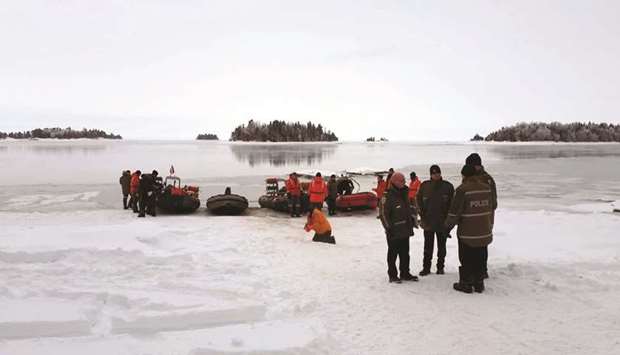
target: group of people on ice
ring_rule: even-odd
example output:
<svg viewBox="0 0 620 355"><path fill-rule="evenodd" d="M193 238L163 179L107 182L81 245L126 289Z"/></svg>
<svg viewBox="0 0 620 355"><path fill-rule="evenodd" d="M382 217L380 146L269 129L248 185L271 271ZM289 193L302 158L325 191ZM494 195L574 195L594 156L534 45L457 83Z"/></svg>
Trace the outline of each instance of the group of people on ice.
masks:
<svg viewBox="0 0 620 355"><path fill-rule="evenodd" d="M414 228L421 227L424 231L423 267L418 275L425 276L430 274L435 241L437 241L437 255L436 274L444 274L446 251L446 243L452 229L457 226L459 262L459 281L453 284L455 290L467 293L484 291L484 279L488 278L487 266L488 252L487 246L491 243L495 209L497 208L497 193L494 179L484 169L481 158L476 152L467 157L465 165L461 168L462 182L456 189L452 184L442 178L441 168L437 165L432 165L429 170L430 178L421 183L415 172L410 173L409 187L403 174L390 169L386 179L378 175L375 191L379 200L379 217L385 230L388 248L387 257L389 282L418 281L418 276L412 275L410 271L409 239L414 233ZM315 230L313 241L335 244L331 226L321 210L323 201L327 201L329 215L335 214L336 178L333 174L326 184L323 180L321 174L317 172L308 189L311 207L305 227L306 231ZM300 216L298 206L301 193L297 176L293 173L286 182L292 216ZM400 267L395 264L398 258Z"/></svg>
<svg viewBox="0 0 620 355"><path fill-rule="evenodd" d="M385 230L388 248L387 257L389 282L418 281L418 277L410 273L409 239L414 233L414 228L421 227L424 231L423 267L419 276L430 275L435 239L437 243L437 255L436 274L444 274L447 241L453 228L458 225L459 281L453 285L455 290L467 293L484 292L484 279L488 278L487 266L488 252L487 246L491 243L495 209L497 208L497 193L494 179L484 170L481 158L476 152L468 156L461 170L462 183L455 189L450 182L443 180L440 167L436 164L429 167L430 178L421 183L415 172L411 172L408 187L403 174L390 169L386 179L378 175L375 191L379 200L379 217ZM326 183L320 173L316 174L307 188L310 207L305 226L306 231L316 231L312 241L336 244L330 223L322 212L323 202L327 202L329 216L336 215L336 200L339 195L351 194L353 186L349 179L331 175ZM163 186L156 170L149 174L143 174L138 170L133 173L124 170L119 182L122 188L124 209L131 209L141 217L148 213L155 217L157 193ZM285 184L291 217L300 217L302 189L296 173L291 173ZM398 258L400 267L395 266Z"/></svg>
<svg viewBox="0 0 620 355"><path fill-rule="evenodd" d="M353 181L345 176L337 177L333 173L325 183L324 179L319 171L310 183L307 189L309 202L309 206L308 210L311 211L316 207L322 208L323 202L326 202L329 216L336 215L336 200L339 195L351 195L354 189ZM302 208L302 197L303 191L297 173L293 172L289 176L285 183L285 185L289 206L289 210L291 217L300 217Z"/></svg>
<svg viewBox="0 0 620 355"><path fill-rule="evenodd" d="M488 278L487 266L488 252L487 246L492 242L494 215L497 205L497 193L494 179L484 169L481 158L476 152L467 157L466 164L461 168L462 182L455 190L450 182L443 180L440 167L436 164L430 167L430 179L420 184L417 192L413 192L405 184L405 177L396 171L387 181L387 188L382 197L380 204L380 218L386 233L388 248L387 258L389 282L398 282L405 281L418 281L418 277L411 274L409 266L409 239L413 234L417 212L424 232L424 250L423 267L418 275L425 276L430 274L435 238L437 242L437 274L444 274L446 243L452 229L457 226L459 262L459 281L453 284L455 290L467 293L484 291L484 279ZM415 176L412 172L412 190L416 187ZM399 259L399 268L395 267L397 258Z"/></svg>
<svg viewBox="0 0 620 355"><path fill-rule="evenodd" d="M143 217L147 214L152 216L156 216L156 193L162 189L162 179L158 175L158 171L154 170L149 174L142 174L140 170L133 172L125 170L119 180L123 195L123 209L132 209L134 213L138 213L138 217Z"/></svg>

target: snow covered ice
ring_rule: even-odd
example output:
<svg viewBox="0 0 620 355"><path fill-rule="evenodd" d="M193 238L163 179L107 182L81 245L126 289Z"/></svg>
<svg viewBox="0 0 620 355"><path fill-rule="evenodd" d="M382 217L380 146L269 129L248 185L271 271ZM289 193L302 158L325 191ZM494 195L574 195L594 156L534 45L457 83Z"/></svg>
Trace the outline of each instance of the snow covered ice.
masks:
<svg viewBox="0 0 620 355"><path fill-rule="evenodd" d="M304 219L292 219L272 211L253 209L243 217L213 217L201 209L193 215L137 219L133 213L119 209L121 198L117 182L121 169L134 168L118 162L119 151L127 152L127 162L136 162L149 149L137 143L101 143L107 148L84 152L79 146L95 143L63 143L73 148L40 151L12 142L0 154L2 167L24 155L30 164L14 164L15 177L1 177L0 212L0 354L405 354L420 353L443 354L477 353L494 354L610 354L620 352L620 217L611 207L620 195L619 179L620 145L566 145L558 157L554 147L523 145L455 145L425 159L441 164L447 179L456 184L458 169L468 152L479 150L499 186L499 201L485 294L464 295L453 290L458 264L456 238L449 239L445 275L429 275L416 283L388 284L385 261L386 243L376 212L342 213L330 219L338 245L311 243L311 234L303 232ZM415 169L420 177L427 177L428 162L416 160L416 153L429 154L434 147L389 144L382 147L342 144L332 148L310 148L312 160L295 155L274 161L266 148L248 169L248 151L234 151L223 145L192 144L175 144L175 155L185 156L174 166L178 173L201 186L202 200L229 184L255 202L261 192L264 176L298 170L387 169L381 157L399 156L392 167L405 172ZM208 164L192 165L192 160L204 155L213 161L229 159L242 171L209 172ZM423 234L417 229L411 245L412 273L421 270ZM61 161L67 168L76 163L76 177L64 171L50 170L39 176L41 160ZM159 157L159 147L143 159L164 172L173 156ZM102 160L106 166L93 165L93 174L80 171L81 160ZM372 177L359 177L363 187L370 187Z"/></svg>

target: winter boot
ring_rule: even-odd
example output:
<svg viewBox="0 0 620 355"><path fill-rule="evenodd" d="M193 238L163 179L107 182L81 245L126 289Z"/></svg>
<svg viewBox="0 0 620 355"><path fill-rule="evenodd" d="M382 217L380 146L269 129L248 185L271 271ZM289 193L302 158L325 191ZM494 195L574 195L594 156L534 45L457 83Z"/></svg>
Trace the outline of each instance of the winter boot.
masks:
<svg viewBox="0 0 620 355"><path fill-rule="evenodd" d="M419 273L420 276L425 276L430 274L430 269L426 268L423 268Z"/></svg>
<svg viewBox="0 0 620 355"><path fill-rule="evenodd" d="M476 283L475 282L473 286L474 290L476 293L480 293L484 292L485 288L484 283L481 279L480 281Z"/></svg>
<svg viewBox="0 0 620 355"><path fill-rule="evenodd" d="M480 273L482 274L476 274L475 277L473 284L474 291L477 293L481 293L484 292L485 288L484 283L484 272Z"/></svg>
<svg viewBox="0 0 620 355"><path fill-rule="evenodd" d="M400 284L402 282L398 277L394 276L389 276L389 283L395 283Z"/></svg>
<svg viewBox="0 0 620 355"><path fill-rule="evenodd" d="M445 274L444 269L443 267L439 268L438 266L436 273L436 274L441 275Z"/></svg>
<svg viewBox="0 0 620 355"><path fill-rule="evenodd" d="M458 291L470 294L473 292L471 282L467 281L468 274L467 276L465 270L463 267L459 267L459 282L453 284L453 288Z"/></svg>
<svg viewBox="0 0 620 355"><path fill-rule="evenodd" d="M399 278L403 281L419 281L418 277L410 274L411 273L407 273L403 274L401 272L401 277Z"/></svg>

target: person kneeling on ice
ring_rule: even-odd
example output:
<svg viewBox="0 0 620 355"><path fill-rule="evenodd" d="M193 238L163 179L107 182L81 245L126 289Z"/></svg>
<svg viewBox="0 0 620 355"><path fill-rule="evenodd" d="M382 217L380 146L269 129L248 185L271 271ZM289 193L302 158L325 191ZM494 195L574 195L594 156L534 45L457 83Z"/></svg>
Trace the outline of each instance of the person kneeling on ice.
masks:
<svg viewBox="0 0 620 355"><path fill-rule="evenodd" d="M335 244L335 239L332 234L331 226L322 212L317 208L313 208L308 215L307 223L305 224L304 228L306 232L315 231L315 234L312 240L315 242L323 242L333 244Z"/></svg>
<svg viewBox="0 0 620 355"><path fill-rule="evenodd" d="M380 206L380 218L385 230L388 245L387 258L389 282L414 281L418 281L418 277L410 274L409 238L414 235L412 214L408 196L408 189L405 185L405 179L402 173L396 173L393 174L390 180L390 186L383 196ZM399 259L400 279L397 274L396 260L398 256Z"/></svg>
<svg viewBox="0 0 620 355"><path fill-rule="evenodd" d="M462 184L456 189L445 224L445 230L449 231L457 224L458 248L459 258L461 265L459 269L459 282L453 284L453 288L459 292L471 293L474 289L478 294L484 291L484 278L485 256L486 247L492 242L493 216L493 194L490 186L477 179L475 167L471 165L465 165L461 172L463 179Z"/></svg>

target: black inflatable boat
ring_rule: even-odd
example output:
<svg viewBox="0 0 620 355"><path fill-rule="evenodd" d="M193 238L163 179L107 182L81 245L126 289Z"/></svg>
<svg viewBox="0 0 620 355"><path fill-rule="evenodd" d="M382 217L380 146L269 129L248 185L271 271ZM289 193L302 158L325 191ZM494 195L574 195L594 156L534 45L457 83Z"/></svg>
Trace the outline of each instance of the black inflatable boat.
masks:
<svg viewBox="0 0 620 355"><path fill-rule="evenodd" d="M207 200L206 205L207 209L212 213L218 215L238 215L242 213L247 209L249 204L247 199L242 196L230 193L230 188L226 188L226 193L212 196Z"/></svg>

